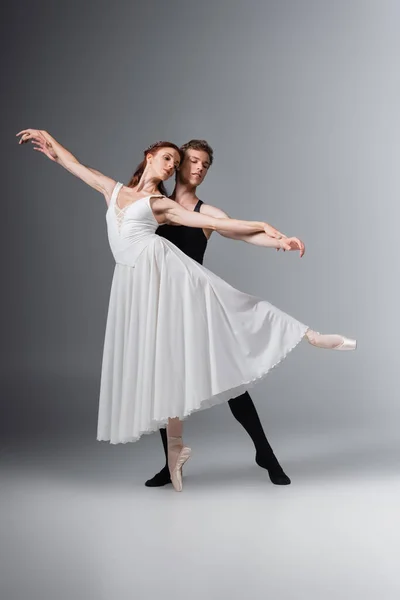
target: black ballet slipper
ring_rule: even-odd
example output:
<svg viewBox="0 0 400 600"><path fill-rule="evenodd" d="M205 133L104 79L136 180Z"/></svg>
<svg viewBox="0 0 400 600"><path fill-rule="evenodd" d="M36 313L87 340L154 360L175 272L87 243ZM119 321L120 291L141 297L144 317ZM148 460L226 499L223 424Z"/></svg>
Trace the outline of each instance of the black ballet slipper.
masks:
<svg viewBox="0 0 400 600"><path fill-rule="evenodd" d="M291 485L291 480L285 473L282 468L275 456L271 458L266 459L262 457L259 453L257 453L255 459L258 466L267 470L270 478L271 482L276 485Z"/></svg>
<svg viewBox="0 0 400 600"><path fill-rule="evenodd" d="M163 469L152 478L146 481L145 484L146 487L161 487L171 483L171 479L169 470L167 466L166 465Z"/></svg>

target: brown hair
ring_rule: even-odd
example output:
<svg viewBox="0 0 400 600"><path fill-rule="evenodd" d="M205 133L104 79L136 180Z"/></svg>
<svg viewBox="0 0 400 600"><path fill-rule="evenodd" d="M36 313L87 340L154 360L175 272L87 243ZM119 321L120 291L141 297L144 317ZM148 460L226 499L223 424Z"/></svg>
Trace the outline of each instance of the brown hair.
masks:
<svg viewBox="0 0 400 600"><path fill-rule="evenodd" d="M156 154L159 149L164 148L172 148L176 150L179 154L182 161L183 154L182 150L176 145L170 142L164 141L158 141L147 148L144 152L144 157L141 163L137 166L135 171L130 180L127 187L135 187L139 182L142 176L146 166L146 157L149 153L153 155ZM165 196L168 194L162 181L157 186L160 193Z"/></svg>
<svg viewBox="0 0 400 600"><path fill-rule="evenodd" d="M182 145L180 149L184 155L187 150L191 149L195 150L199 150L203 151L207 153L209 157L210 167L213 162L213 150L206 140L193 139L186 143Z"/></svg>

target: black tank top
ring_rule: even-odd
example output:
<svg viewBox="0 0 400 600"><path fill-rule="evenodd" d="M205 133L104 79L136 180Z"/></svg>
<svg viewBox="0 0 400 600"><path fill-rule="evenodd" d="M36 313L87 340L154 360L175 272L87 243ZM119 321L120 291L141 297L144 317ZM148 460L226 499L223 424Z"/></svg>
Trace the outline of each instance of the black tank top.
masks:
<svg viewBox="0 0 400 600"><path fill-rule="evenodd" d="M164 225L157 228L156 233L174 244L183 252L191 258L203 265L204 256L208 241L204 233L203 229L184 226ZM200 212L200 208L203 203L200 199L193 210L196 212Z"/></svg>

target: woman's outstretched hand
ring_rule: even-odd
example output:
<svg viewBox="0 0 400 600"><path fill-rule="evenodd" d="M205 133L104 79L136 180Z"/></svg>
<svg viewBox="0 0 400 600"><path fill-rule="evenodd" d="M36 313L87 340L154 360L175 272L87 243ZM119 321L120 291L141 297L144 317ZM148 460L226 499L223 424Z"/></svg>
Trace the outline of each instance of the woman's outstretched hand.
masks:
<svg viewBox="0 0 400 600"><path fill-rule="evenodd" d="M45 131L33 129L27 129L20 131L17 135L17 137L20 137L19 144L22 144L30 142L34 145L34 150L40 151L44 154L51 160L56 162L59 157L54 146L53 141L50 135Z"/></svg>
<svg viewBox="0 0 400 600"><path fill-rule="evenodd" d="M300 257L304 256L305 250L305 246L303 242L299 239L295 237L286 237L279 240L280 246L277 250L281 249L284 251L300 251Z"/></svg>
<svg viewBox="0 0 400 600"><path fill-rule="evenodd" d="M56 140L46 131L33 129L25 129L16 134L19 139L19 144L24 144L31 142L36 150L42 153L52 161L61 166L69 172L97 191L103 194L108 205L116 184L115 180L99 172L80 163L76 157Z"/></svg>
<svg viewBox="0 0 400 600"><path fill-rule="evenodd" d="M267 223L264 223L264 232L270 237L276 239L286 238L287 236L280 232L275 228Z"/></svg>

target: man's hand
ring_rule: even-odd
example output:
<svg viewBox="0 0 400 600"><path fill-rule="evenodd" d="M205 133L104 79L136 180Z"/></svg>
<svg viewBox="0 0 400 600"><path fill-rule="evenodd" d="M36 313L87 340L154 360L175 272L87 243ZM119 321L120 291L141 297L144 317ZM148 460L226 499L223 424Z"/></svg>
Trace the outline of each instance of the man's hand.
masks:
<svg viewBox="0 0 400 600"><path fill-rule="evenodd" d="M304 255L305 251L305 246L303 242L299 239L294 237L289 238L285 237L280 240L280 248L284 250L285 251L295 251L299 250L300 252L300 258Z"/></svg>

